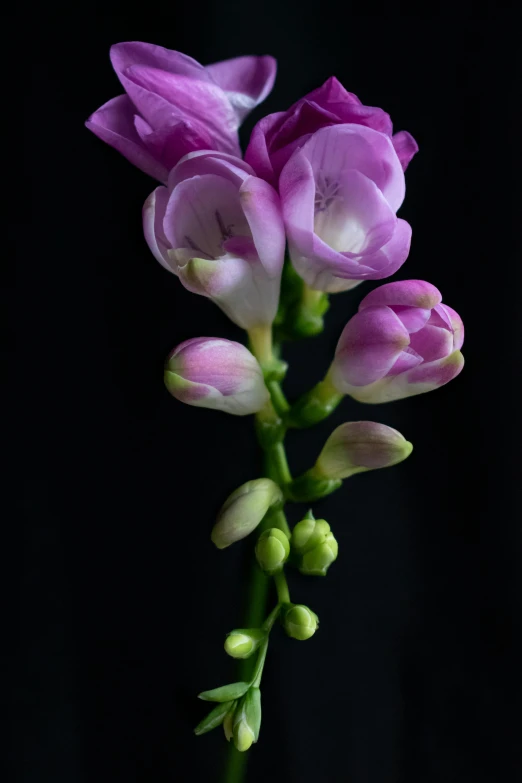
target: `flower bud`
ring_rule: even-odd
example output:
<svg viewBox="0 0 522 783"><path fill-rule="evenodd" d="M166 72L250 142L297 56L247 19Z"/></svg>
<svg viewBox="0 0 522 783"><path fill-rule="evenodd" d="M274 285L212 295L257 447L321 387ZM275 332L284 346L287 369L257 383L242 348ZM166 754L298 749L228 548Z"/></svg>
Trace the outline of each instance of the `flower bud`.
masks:
<svg viewBox="0 0 522 783"><path fill-rule="evenodd" d="M234 713L233 728L233 738L236 749L241 752L248 750L258 739L261 721L261 712L260 689L252 686L240 701Z"/></svg>
<svg viewBox="0 0 522 783"><path fill-rule="evenodd" d="M316 520L310 510L302 521L296 524L292 532L292 536L291 540L292 546L300 555L313 549L324 542L327 534L330 532L330 526L324 519Z"/></svg>
<svg viewBox="0 0 522 783"><path fill-rule="evenodd" d="M218 548L222 549L247 536L256 528L270 508L280 503L283 497L281 490L277 484L268 478L261 478L247 482L234 491L225 502L218 515L217 521L212 531L211 538L213 542Z"/></svg>
<svg viewBox="0 0 522 783"><path fill-rule="evenodd" d="M257 560L262 570L271 575L281 570L288 557L290 550L290 544L287 536L279 528L271 528L264 531L260 536L256 545L255 552Z"/></svg>
<svg viewBox="0 0 522 783"><path fill-rule="evenodd" d="M237 629L232 631L227 635L224 646L225 651L233 658L242 659L248 658L260 645L265 638L266 634L258 628L250 628L248 629Z"/></svg>
<svg viewBox="0 0 522 783"><path fill-rule="evenodd" d="M245 415L258 412L268 400L269 394L264 382L262 370L256 359L246 347L236 342L218 338L193 338L177 346L168 357L164 377L165 383L170 393L179 400L191 405L215 409L238 415Z"/></svg>
<svg viewBox="0 0 522 783"><path fill-rule="evenodd" d="M314 634L318 627L319 621L317 616L314 612L304 605L290 605L285 612L283 618L283 622L285 630L288 636L300 640L305 640L310 638Z"/></svg>
<svg viewBox="0 0 522 783"><path fill-rule="evenodd" d="M364 421L346 423L336 428L327 440L313 469L313 475L319 478L343 479L360 472L392 466L404 460L411 454L413 447L397 430L382 424Z"/></svg>
<svg viewBox="0 0 522 783"><path fill-rule="evenodd" d="M299 570L306 575L325 575L330 565L336 560L338 553L338 545L336 540L332 533L328 532L325 537L324 542L317 545L303 555Z"/></svg>

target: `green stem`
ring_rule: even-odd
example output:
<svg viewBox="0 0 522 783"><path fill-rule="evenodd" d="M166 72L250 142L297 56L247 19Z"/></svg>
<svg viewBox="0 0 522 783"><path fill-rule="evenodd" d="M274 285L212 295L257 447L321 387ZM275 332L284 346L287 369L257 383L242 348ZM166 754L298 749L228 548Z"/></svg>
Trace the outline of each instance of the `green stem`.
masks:
<svg viewBox="0 0 522 783"><path fill-rule="evenodd" d="M281 442L272 446L266 450L266 454L271 476L277 476L276 480L282 489L292 481L292 477L290 471L283 442Z"/></svg>
<svg viewBox="0 0 522 783"><path fill-rule="evenodd" d="M291 535L291 531L287 522L285 513L282 509L272 513L269 519L269 523L272 527L276 527L280 529L289 539Z"/></svg>
<svg viewBox="0 0 522 783"><path fill-rule="evenodd" d="M273 406L277 413L281 416L285 416L290 410L290 406L283 391L279 381L269 381L267 386L270 393Z"/></svg>
<svg viewBox="0 0 522 783"><path fill-rule="evenodd" d="M288 585L283 569L274 575L274 580L278 596L278 600L280 604L290 603L290 597Z"/></svg>

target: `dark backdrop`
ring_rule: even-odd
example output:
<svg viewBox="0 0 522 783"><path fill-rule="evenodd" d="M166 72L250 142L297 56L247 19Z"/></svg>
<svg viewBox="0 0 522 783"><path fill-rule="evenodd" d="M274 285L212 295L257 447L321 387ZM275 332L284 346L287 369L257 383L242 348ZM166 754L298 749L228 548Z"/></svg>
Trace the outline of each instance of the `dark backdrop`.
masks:
<svg viewBox="0 0 522 783"><path fill-rule="evenodd" d="M189 294L152 257L141 235L140 209L154 183L83 128L84 119L120 89L107 57L111 43L143 39L183 51L206 63L245 53L271 53L279 59L279 74L273 93L245 124L243 140L261 114L285 108L333 73L367 104L382 106L419 141L420 151L407 172L407 197L401 213L413 226L412 252L396 278L420 277L435 283L467 323L466 366L458 380L434 393L370 409L347 400L326 424L288 439L293 469L306 469L331 428L348 419L373 418L398 428L416 445L412 458L394 469L358 476L316 508L334 526L341 554L325 581L290 576L293 595L320 614L321 630L306 644L274 634L263 683L264 717L260 743L251 751L248 781L384 783L514 783L520 779L521 572L519 479L515 474L521 432L515 417L520 390L518 276L521 254L518 188L520 120L514 15L359 16L326 3L162 3L112 13L85 3L65 15L48 7L34 28L36 50L27 89L24 159L32 211L18 214L19 343L25 366L21 402L25 525L21 587L21 639L14 743L16 772L26 783L145 782L217 780L226 747L220 731L197 739L191 732L206 710L195 694L232 678L233 665L221 649L225 631L240 624L249 548L246 543L219 553L208 538L216 511L231 489L260 473L260 461L250 420L180 405L162 387L162 364L168 351L181 340L200 335L243 336L208 300ZM310 344L288 346L288 392L292 397L320 378L341 328L371 284L334 298L325 334Z"/></svg>

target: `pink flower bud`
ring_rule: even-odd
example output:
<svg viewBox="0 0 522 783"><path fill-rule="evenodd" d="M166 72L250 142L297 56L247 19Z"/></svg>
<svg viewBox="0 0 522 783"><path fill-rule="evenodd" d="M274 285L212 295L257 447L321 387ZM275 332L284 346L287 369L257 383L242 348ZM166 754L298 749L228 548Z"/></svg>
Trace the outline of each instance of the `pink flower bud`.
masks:
<svg viewBox="0 0 522 783"><path fill-rule="evenodd" d="M343 479L360 472L392 466L404 460L411 454L413 447L397 430L382 424L367 421L345 423L336 428L328 438L314 467L314 474L329 479Z"/></svg>
<svg viewBox="0 0 522 783"><path fill-rule="evenodd" d="M165 383L170 393L179 400L191 405L216 409L237 415L253 414L260 410L269 398L262 371L256 359L245 346L235 342L218 338L202 338L192 338L176 347L169 356L165 370Z"/></svg>
<svg viewBox="0 0 522 783"><path fill-rule="evenodd" d="M385 284L374 290L362 300L358 312L347 324L338 343L330 375L333 384L339 392L350 395L361 402L377 403L399 399L433 390L455 378L463 368L464 359L460 351L464 336L463 322L456 312L441 302L441 294L435 287L425 281L409 280Z"/></svg>

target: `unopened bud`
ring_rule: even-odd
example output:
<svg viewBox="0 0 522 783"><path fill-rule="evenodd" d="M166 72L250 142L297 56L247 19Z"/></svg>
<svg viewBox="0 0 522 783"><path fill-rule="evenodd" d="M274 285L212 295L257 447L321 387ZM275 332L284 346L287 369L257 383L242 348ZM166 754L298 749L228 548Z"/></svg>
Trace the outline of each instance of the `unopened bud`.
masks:
<svg viewBox="0 0 522 783"><path fill-rule="evenodd" d="M234 491L225 502L219 513L217 521L212 531L211 538L213 542L218 548L222 549L243 538L250 534L262 520L268 510L281 502L283 496L280 488L275 482L267 478L261 478L247 482Z"/></svg>
<svg viewBox="0 0 522 783"><path fill-rule="evenodd" d="M318 627L319 621L317 615L305 605L290 605L286 611L283 618L283 622L286 633L291 637L300 640L305 640L310 638L314 634Z"/></svg>
<svg viewBox="0 0 522 783"><path fill-rule="evenodd" d="M291 543L296 552L303 554L309 551L324 542L328 533L330 532L330 525L323 519L316 520L310 510L302 521L296 524L292 532Z"/></svg>
<svg viewBox="0 0 522 783"><path fill-rule="evenodd" d="M324 541L305 553L302 558L299 570L306 575L317 575L324 576L332 563L336 560L338 553L338 545L333 533L328 532L325 537Z"/></svg>
<svg viewBox="0 0 522 783"><path fill-rule="evenodd" d="M241 659L248 658L260 645L267 635L258 628L251 628L249 629L238 629L234 630L227 635L224 646L226 653L234 658Z"/></svg>
<svg viewBox="0 0 522 783"><path fill-rule="evenodd" d="M260 689L252 686L240 701L234 712L233 727L233 738L236 749L241 752L248 750L254 742L258 739L261 721L261 712Z"/></svg>
<svg viewBox="0 0 522 783"><path fill-rule="evenodd" d="M279 528L270 528L261 534L256 545L255 552L257 560L261 568L270 575L280 571L288 557L290 550L290 545L288 537Z"/></svg>

